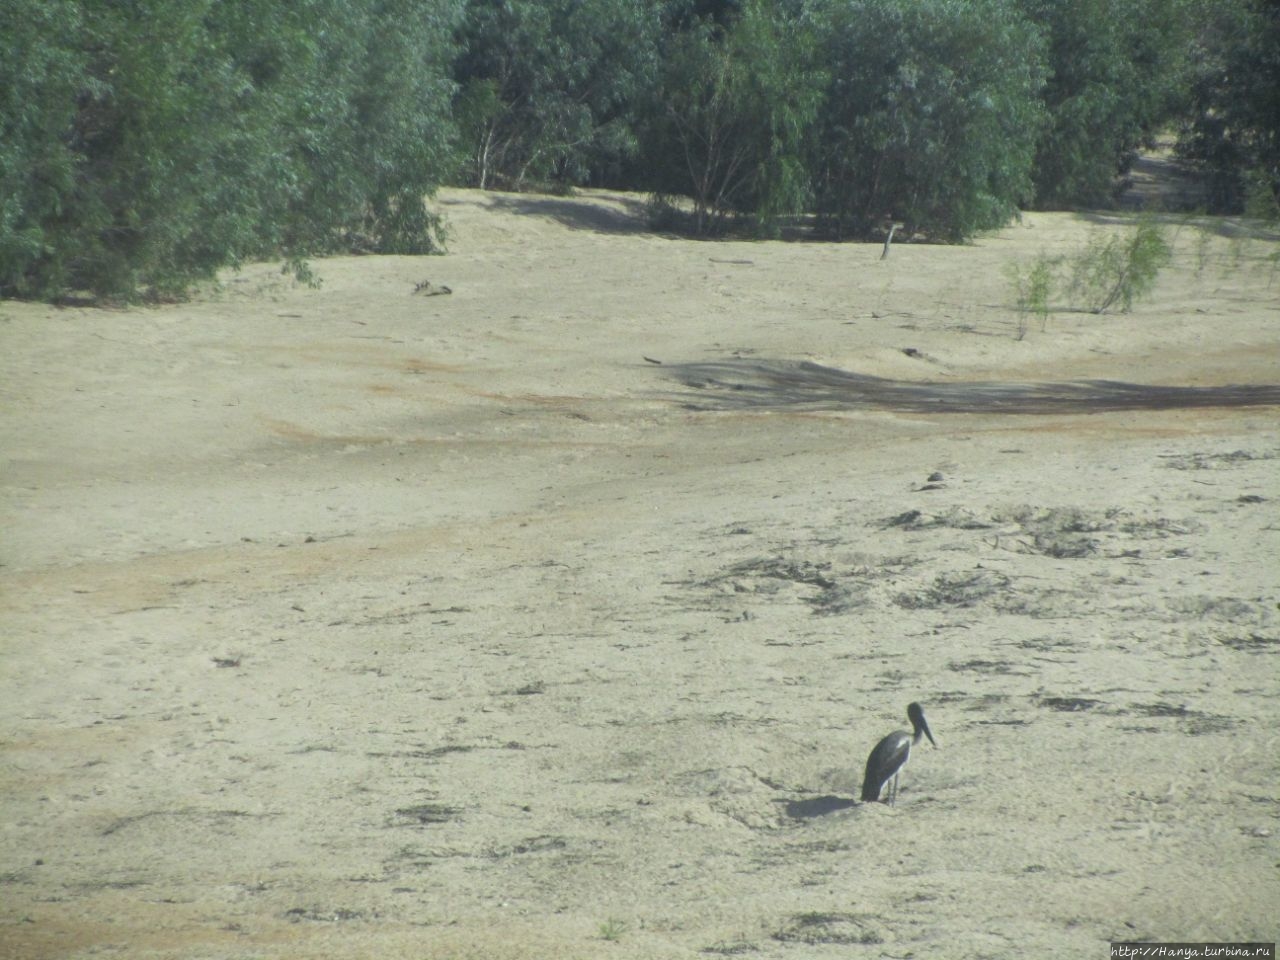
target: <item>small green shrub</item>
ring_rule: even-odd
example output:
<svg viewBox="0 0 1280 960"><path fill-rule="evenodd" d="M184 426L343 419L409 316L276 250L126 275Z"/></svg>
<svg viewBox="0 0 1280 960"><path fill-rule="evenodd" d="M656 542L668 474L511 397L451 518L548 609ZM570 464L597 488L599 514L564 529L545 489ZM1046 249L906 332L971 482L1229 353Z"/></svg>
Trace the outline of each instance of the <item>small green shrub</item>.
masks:
<svg viewBox="0 0 1280 960"><path fill-rule="evenodd" d="M1277 186L1275 173L1269 175L1261 169L1250 172L1246 177L1245 215L1273 227L1280 223L1280 190ZM1265 259L1271 263L1271 279L1274 280L1275 274L1280 267L1280 251L1273 251Z"/></svg>
<svg viewBox="0 0 1280 960"><path fill-rule="evenodd" d="M1245 174L1245 216L1271 224L1280 223L1280 190L1274 182L1274 175L1262 169L1256 169Z"/></svg>
<svg viewBox="0 0 1280 960"><path fill-rule="evenodd" d="M1213 232L1202 223L1193 225L1196 232L1195 241L1195 251L1196 273L1197 278L1202 277L1209 264L1212 252Z"/></svg>
<svg viewBox="0 0 1280 960"><path fill-rule="evenodd" d="M1021 315L1018 332L1018 340L1022 339L1026 333L1027 317L1034 316L1039 319L1041 332L1045 330L1050 309L1050 301L1059 284L1058 272L1062 261L1060 257L1051 257L1042 253L1027 267L1017 264L1009 264L1005 271L1012 288L1017 308Z"/></svg>
<svg viewBox="0 0 1280 960"><path fill-rule="evenodd" d="M598 931L600 938L609 942L615 942L619 941L626 930L626 923L620 919L614 918L610 918L599 925Z"/></svg>
<svg viewBox="0 0 1280 960"><path fill-rule="evenodd" d="M1118 303L1122 312L1130 310L1134 301L1150 293L1160 270L1171 261L1172 251L1164 229L1152 219L1142 219L1130 233L1095 237L1084 250L1073 258L1071 279L1069 286L1075 300L1095 314L1101 314Z"/></svg>
<svg viewBox="0 0 1280 960"><path fill-rule="evenodd" d="M1129 232L1095 236L1077 253L1064 257L1053 257L1042 253L1028 265L1011 264L1004 268L1015 304L1021 316L1017 337L1020 341L1026 334L1028 317L1038 317L1042 332L1046 327L1053 297L1064 289L1073 303L1099 315L1118 304L1122 311L1130 310L1134 301L1150 294L1161 269L1171 261L1172 251L1166 228L1150 218L1143 218Z"/></svg>

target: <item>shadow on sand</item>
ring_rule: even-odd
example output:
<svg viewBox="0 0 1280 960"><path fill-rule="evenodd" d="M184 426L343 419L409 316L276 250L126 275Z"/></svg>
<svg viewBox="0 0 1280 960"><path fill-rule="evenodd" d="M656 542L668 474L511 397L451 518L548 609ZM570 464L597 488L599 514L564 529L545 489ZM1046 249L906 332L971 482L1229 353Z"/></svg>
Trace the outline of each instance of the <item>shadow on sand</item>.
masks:
<svg viewBox="0 0 1280 960"><path fill-rule="evenodd" d="M581 200L570 197L555 197L531 194L527 195L491 194L488 200L495 209L523 216L535 216L553 220L571 229L587 230L598 233L631 234L649 230L644 204L633 198L609 197L622 205L622 209L602 206L599 196Z"/></svg>
<svg viewBox="0 0 1280 960"><path fill-rule="evenodd" d="M1232 385L1209 387L1160 386L1105 380L1030 383L987 381L953 382L895 380L858 374L813 363L773 360L727 360L663 366L664 374L701 393L696 399L685 392L676 396L688 409L703 410L782 409L845 410L869 408L916 413L1024 414L1045 415L1140 410L1280 405L1280 385Z"/></svg>
<svg viewBox="0 0 1280 960"><path fill-rule="evenodd" d="M857 801L844 797L832 795L826 795L807 799L787 802L784 807L786 815L794 819L811 819L826 815L857 806Z"/></svg>

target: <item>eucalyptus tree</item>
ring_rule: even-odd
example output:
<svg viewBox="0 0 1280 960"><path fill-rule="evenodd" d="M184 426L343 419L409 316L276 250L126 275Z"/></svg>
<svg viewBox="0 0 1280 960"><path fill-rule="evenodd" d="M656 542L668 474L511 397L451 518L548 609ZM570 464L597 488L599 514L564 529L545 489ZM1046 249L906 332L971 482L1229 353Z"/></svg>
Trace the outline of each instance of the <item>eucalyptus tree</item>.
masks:
<svg viewBox="0 0 1280 960"><path fill-rule="evenodd" d="M250 257L281 256L304 276L306 257L355 244L368 249L419 251L438 248L441 232L422 201L449 169L452 135L449 69L458 0L302 0L284 6L267 0L138 0L125 4L91 4L46 0L0 0L0 195L0 294L52 298L77 290L114 298L178 295L192 282Z"/></svg>
<svg viewBox="0 0 1280 960"><path fill-rule="evenodd" d="M644 183L660 198L678 195L692 197L695 233L719 230L730 220L749 223L756 230L770 232L782 216L804 210L810 198L807 159L822 95L824 75L817 63L814 26L807 14L790 15L776 4L750 0L726 24L712 17L691 20L666 37L659 82L645 108Z"/></svg>
<svg viewBox="0 0 1280 960"><path fill-rule="evenodd" d="M1266 0L1206 0L1199 7L1197 38L1198 55L1189 110L1179 139L1179 152L1208 175L1213 207L1228 212L1246 212L1273 220L1280 219L1280 5Z"/></svg>
<svg viewBox="0 0 1280 960"><path fill-rule="evenodd" d="M633 109L636 97L654 82L661 9L650 0L469 0L458 33L459 54L453 71L460 88L454 107L464 156L463 180L477 186L573 185L604 177L634 153Z"/></svg>
<svg viewBox="0 0 1280 960"><path fill-rule="evenodd" d="M1050 121L1037 146L1035 165L1036 205L1045 208L1107 205L1111 201L1140 149L1150 144L1157 133L1176 118L1185 103L1193 25L1190 0L1021 0L1021 6L1048 39L1050 70L1043 96Z"/></svg>
<svg viewBox="0 0 1280 960"><path fill-rule="evenodd" d="M908 232L922 232L935 239L955 241L1006 223L1032 195L1032 159L1045 119L1039 96L1047 75L1042 37L1010 0L831 0L822 4L822 59L830 71L811 165L817 215L828 231L837 236L866 235L887 221L903 223Z"/></svg>

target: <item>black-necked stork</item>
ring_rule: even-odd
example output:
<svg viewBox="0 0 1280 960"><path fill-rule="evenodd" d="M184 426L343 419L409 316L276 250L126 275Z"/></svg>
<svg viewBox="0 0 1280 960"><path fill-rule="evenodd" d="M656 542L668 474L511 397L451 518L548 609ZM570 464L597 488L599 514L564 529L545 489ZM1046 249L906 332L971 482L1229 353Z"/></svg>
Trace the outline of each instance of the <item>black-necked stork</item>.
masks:
<svg viewBox="0 0 1280 960"><path fill-rule="evenodd" d="M911 747L927 736L931 744L936 748L936 743L926 721L922 707L919 703L911 703L906 709L913 728L912 732L896 731L884 737L873 749L867 761L861 796L863 802L879 802L884 785L892 780L889 796L886 802L892 805L896 799L899 773L909 759Z"/></svg>

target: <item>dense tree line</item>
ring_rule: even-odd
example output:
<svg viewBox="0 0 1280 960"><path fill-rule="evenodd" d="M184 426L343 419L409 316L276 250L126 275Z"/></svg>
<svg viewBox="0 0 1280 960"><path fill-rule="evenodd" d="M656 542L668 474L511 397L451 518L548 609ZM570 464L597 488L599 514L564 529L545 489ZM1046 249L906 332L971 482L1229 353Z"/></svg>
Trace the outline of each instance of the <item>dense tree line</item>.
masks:
<svg viewBox="0 0 1280 960"><path fill-rule="evenodd" d="M173 294L222 266L261 256L280 256L302 268L306 256L355 246L397 252L427 251L439 245L439 226L421 202L452 168L452 35L464 11L461 0L239 0L132 0L125 4L66 0L0 0L0 294L50 299L81 288L106 297Z"/></svg>
<svg viewBox="0 0 1280 960"><path fill-rule="evenodd" d="M1188 109L1182 115L1180 152L1210 173L1215 208L1234 212L1247 206L1250 213L1280 220L1280 4L1273 0L1238 3L1222 3L1204 0L1198 5L1195 55L1191 71Z"/></svg>
<svg viewBox="0 0 1280 960"><path fill-rule="evenodd" d="M1021 206L1068 208L1106 204L1135 154L1161 130L1177 126L1182 154L1211 174L1221 209L1275 208L1280 184L1280 8L1271 0L577 0L136 0L130 3L0 0L0 295L55 299L77 289L119 298L178 294L193 281L250 258L277 256L305 276L307 257L338 250L420 252L440 249L443 233L423 200L444 182L519 189L606 185L692 199L692 230L711 233L729 225L767 234L792 214L811 213L818 229L833 237L864 237L892 219L936 239L959 240L1008 221Z"/></svg>

